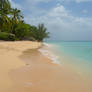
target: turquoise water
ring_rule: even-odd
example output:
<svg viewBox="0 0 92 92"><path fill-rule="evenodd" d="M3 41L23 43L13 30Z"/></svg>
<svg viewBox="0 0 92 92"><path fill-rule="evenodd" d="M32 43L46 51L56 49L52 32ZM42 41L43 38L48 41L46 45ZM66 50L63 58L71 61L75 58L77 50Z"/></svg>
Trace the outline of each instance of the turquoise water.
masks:
<svg viewBox="0 0 92 92"><path fill-rule="evenodd" d="M83 73L87 75L92 75L92 42L49 42L49 43L54 45L53 49L56 51L57 51L56 54L57 55L59 56L59 60L62 64L67 65L71 67L71 66L79 72L81 71L81 73Z"/></svg>
<svg viewBox="0 0 92 92"><path fill-rule="evenodd" d="M64 53L64 54L72 56L76 58L87 60L87 61L92 62L92 42L54 42L52 43L58 46L57 50L58 48L59 50L60 51Z"/></svg>

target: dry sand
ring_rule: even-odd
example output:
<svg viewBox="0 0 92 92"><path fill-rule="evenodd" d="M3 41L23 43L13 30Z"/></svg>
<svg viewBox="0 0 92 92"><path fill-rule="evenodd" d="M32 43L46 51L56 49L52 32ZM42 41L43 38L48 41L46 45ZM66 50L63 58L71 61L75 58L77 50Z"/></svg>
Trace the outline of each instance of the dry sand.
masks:
<svg viewBox="0 0 92 92"><path fill-rule="evenodd" d="M19 67L24 67L25 65L25 64L18 56L22 54L22 52L26 50L26 49L30 49L37 48L42 45L40 44L42 43L34 42L24 41L20 42L18 41L16 42L0 42L0 92L4 92L8 90L6 89L8 89L14 84L9 75L9 72L14 69L21 68Z"/></svg>
<svg viewBox="0 0 92 92"><path fill-rule="evenodd" d="M51 63L53 62L45 56L40 53L37 49L33 49L33 48L37 48L41 46L41 43L33 42L1 42L0 45L0 71L1 75L0 82L0 92L92 92L92 85L84 79L78 74L73 71L68 69L69 68L59 66L59 65ZM29 50L30 49L32 50Z"/></svg>

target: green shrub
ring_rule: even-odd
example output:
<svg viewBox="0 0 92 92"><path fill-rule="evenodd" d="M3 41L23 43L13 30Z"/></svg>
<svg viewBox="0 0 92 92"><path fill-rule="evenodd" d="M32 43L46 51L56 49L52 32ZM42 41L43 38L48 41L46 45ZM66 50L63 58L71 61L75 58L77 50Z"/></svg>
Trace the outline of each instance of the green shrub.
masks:
<svg viewBox="0 0 92 92"><path fill-rule="evenodd" d="M0 32L0 40L11 41L12 41L16 40L15 35L10 33Z"/></svg>
<svg viewBox="0 0 92 92"><path fill-rule="evenodd" d="M30 34L29 27L27 24L19 23L15 29L15 32L14 33L17 39L18 38L20 40L24 40L28 39Z"/></svg>
<svg viewBox="0 0 92 92"><path fill-rule="evenodd" d="M17 40L16 39L15 35L10 33L11 34L8 33L9 40L13 41Z"/></svg>
<svg viewBox="0 0 92 92"><path fill-rule="evenodd" d="M31 32L30 36L34 39L38 41L42 41L47 38L49 38L49 32L47 32L47 30L45 26L43 25L45 24L39 24L38 27L34 26L30 26L30 32Z"/></svg>

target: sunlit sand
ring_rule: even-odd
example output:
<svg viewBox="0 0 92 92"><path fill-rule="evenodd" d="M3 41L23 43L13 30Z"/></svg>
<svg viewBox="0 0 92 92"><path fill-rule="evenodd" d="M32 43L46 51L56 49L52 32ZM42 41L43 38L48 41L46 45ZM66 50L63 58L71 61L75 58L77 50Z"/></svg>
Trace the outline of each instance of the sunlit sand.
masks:
<svg viewBox="0 0 92 92"><path fill-rule="evenodd" d="M92 92L92 89L91 82L84 81L86 80L82 78L79 73L75 73L73 70L69 69L66 67L61 66L57 64L52 63L52 61L47 57L40 53L37 48L41 47L41 43L35 42L26 42L22 41L24 42L1 42L0 45L0 71L1 75L0 80L0 92Z"/></svg>

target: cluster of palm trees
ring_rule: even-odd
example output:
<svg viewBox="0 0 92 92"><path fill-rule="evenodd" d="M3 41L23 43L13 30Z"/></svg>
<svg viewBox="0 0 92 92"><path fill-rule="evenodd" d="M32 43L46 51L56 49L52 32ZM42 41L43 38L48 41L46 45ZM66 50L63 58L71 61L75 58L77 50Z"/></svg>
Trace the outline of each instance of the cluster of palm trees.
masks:
<svg viewBox="0 0 92 92"><path fill-rule="evenodd" d="M26 24L23 19L24 18L22 14L21 15L21 10L20 10L16 8L12 8L10 3L9 0L0 0L0 40L32 40L43 41L44 38L48 38L49 36L49 32L45 31L47 30L44 25L45 24L39 24L38 27L29 25L30 24Z"/></svg>
<svg viewBox="0 0 92 92"><path fill-rule="evenodd" d="M0 31L2 31L4 25L5 25L9 27L11 26L11 28L13 24L14 26L14 23L17 23L22 20L23 16L21 15L21 11L16 8L15 9L11 8L11 5L9 1L7 0L0 0ZM8 25L6 25L6 24L7 24Z"/></svg>

